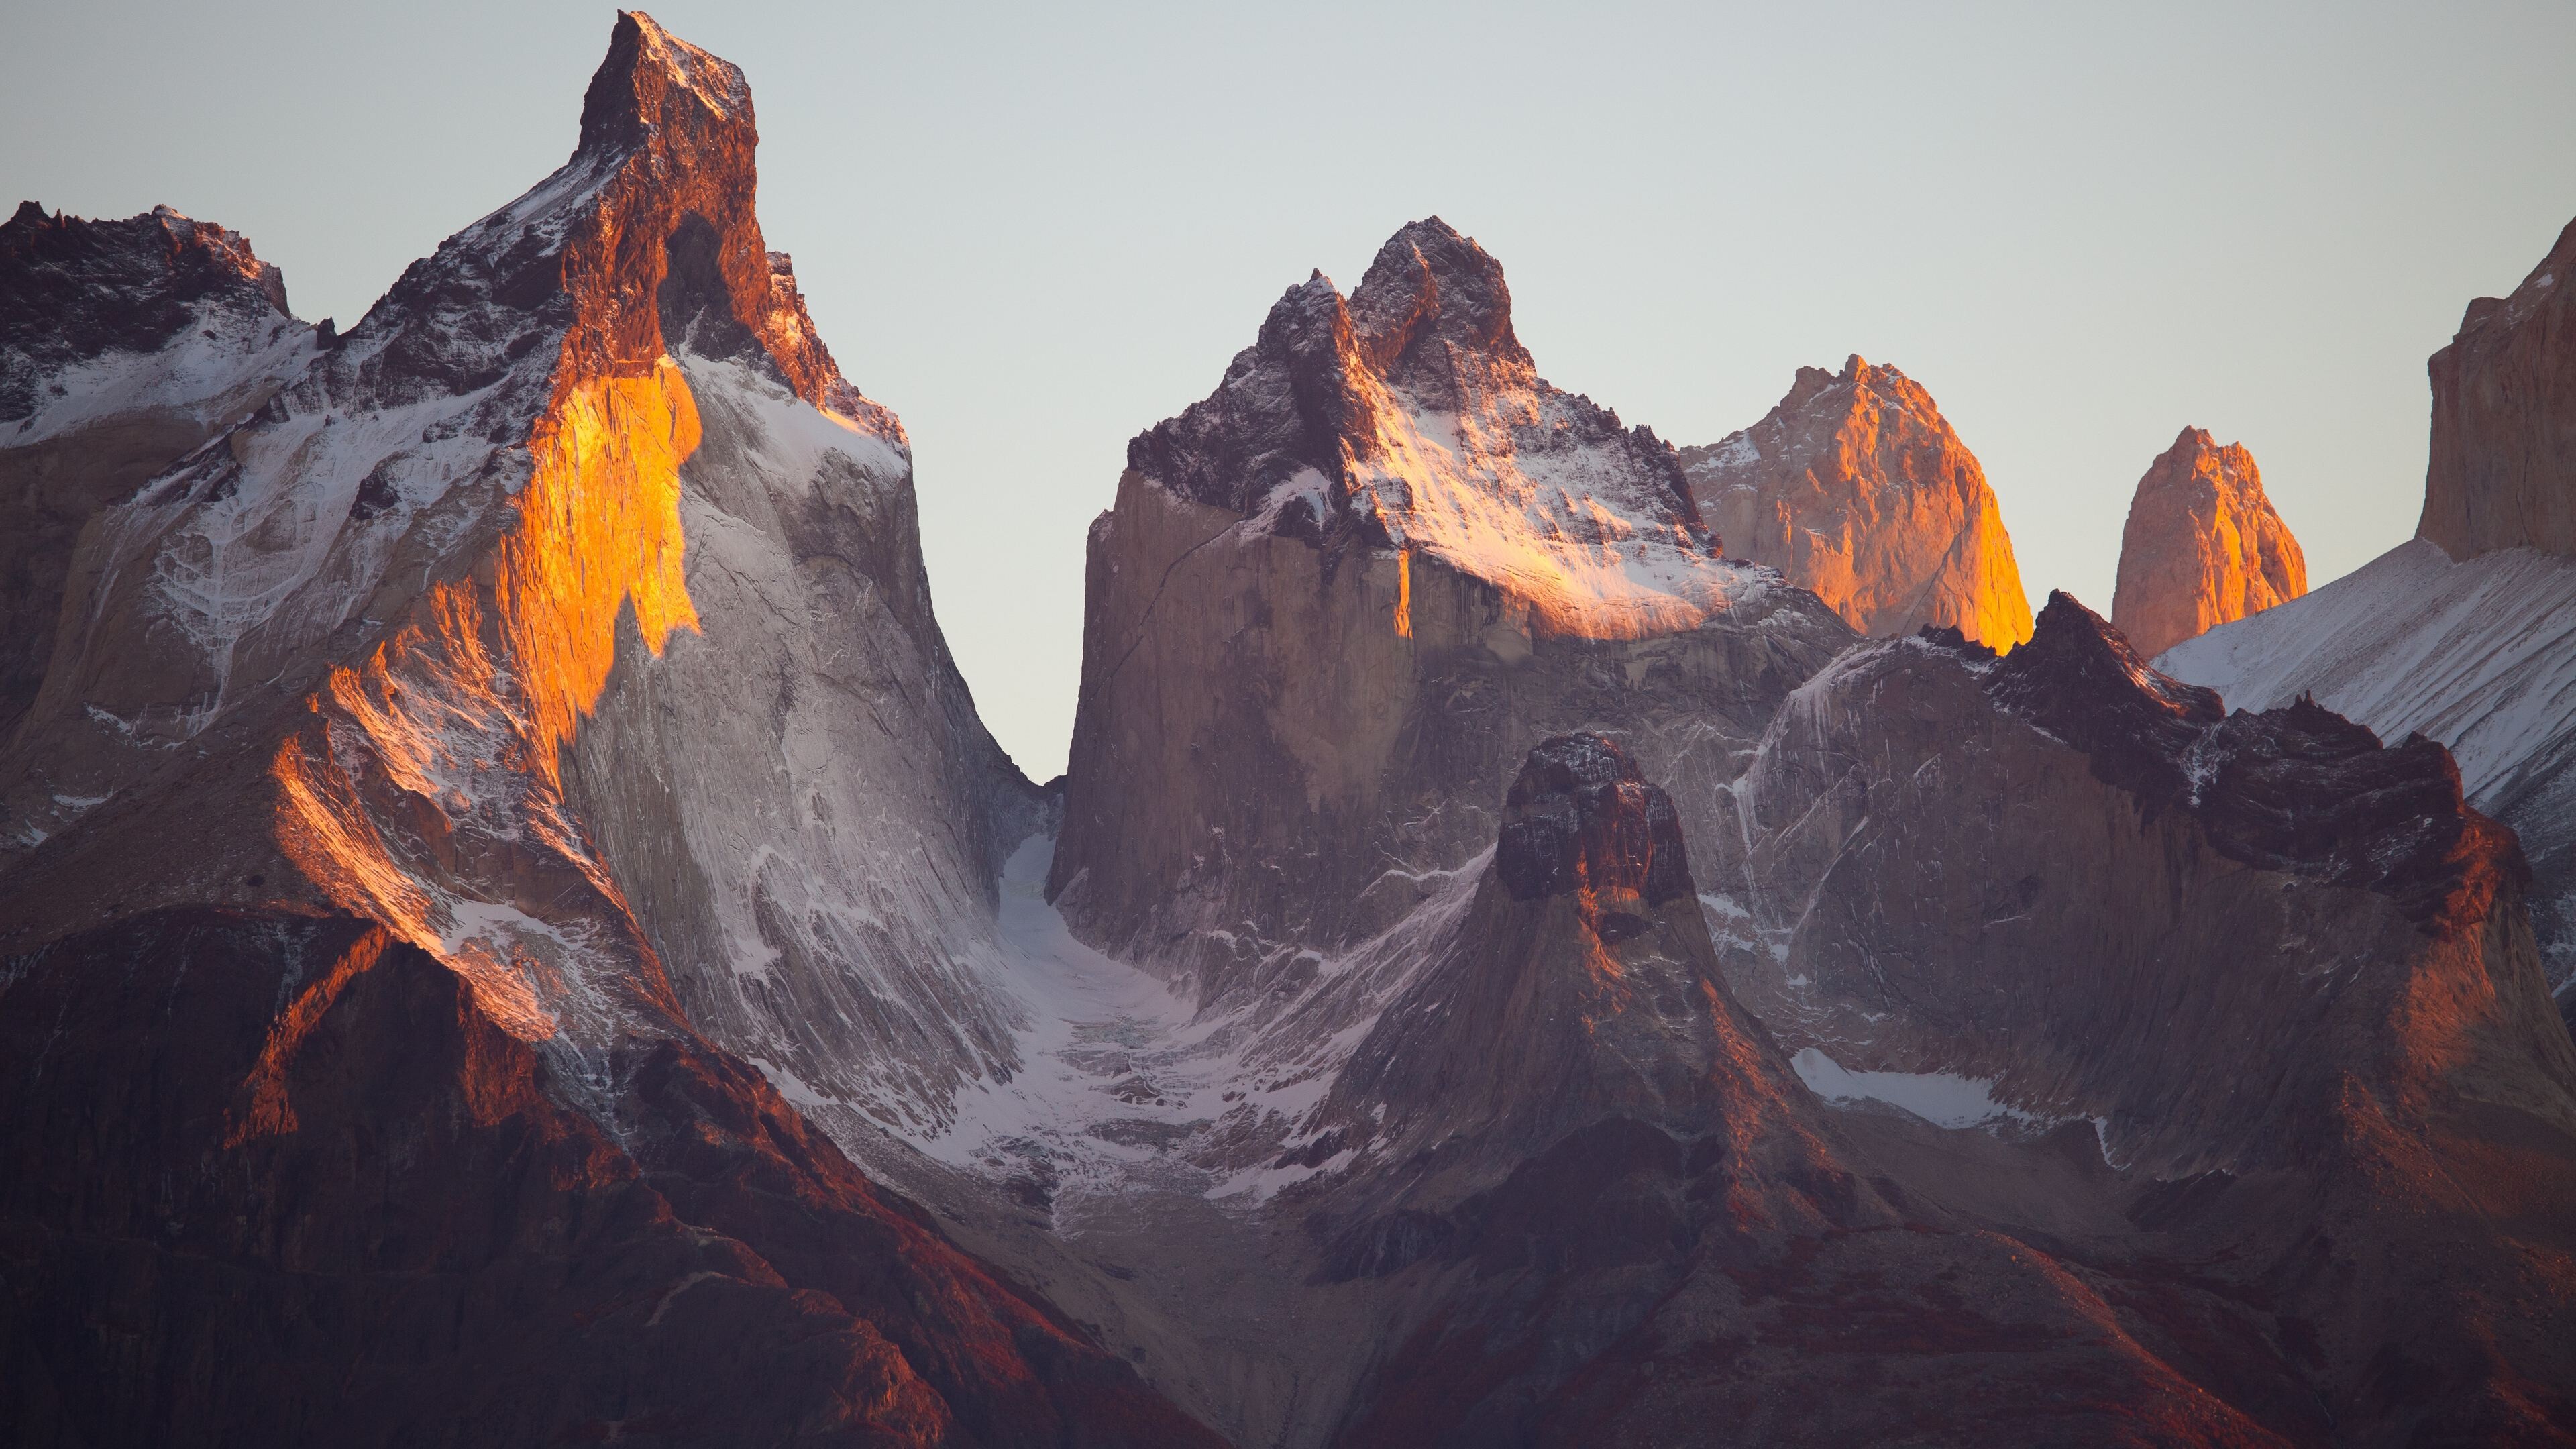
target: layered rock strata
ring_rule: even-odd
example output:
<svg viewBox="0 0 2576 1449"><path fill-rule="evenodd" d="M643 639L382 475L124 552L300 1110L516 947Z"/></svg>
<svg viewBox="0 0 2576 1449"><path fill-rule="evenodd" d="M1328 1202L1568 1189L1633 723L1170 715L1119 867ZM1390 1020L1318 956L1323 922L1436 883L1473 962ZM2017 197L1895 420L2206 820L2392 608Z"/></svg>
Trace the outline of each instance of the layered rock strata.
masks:
<svg viewBox="0 0 2576 1449"><path fill-rule="evenodd" d="M986 988L996 868L1044 807L983 731L929 616L900 426L841 379L753 213L753 114L740 71L627 14L583 102L580 143L563 169L417 264L331 348L259 319L247 334L308 359L245 419L128 491L96 490L71 559L46 674L0 757L10 826L0 837L0 1030L17 1043L4 1096L10 1161L43 1166L8 1197L10 1379L19 1427L96 1442L305 1435L329 1398L334 1442L392 1442L429 1406L469 1410L468 1438L713 1442L795 1432L872 1443L1201 1442L1205 1435L1094 1344L874 1188L763 1081L750 1059L836 1132L938 1119L957 1083L1010 1066L1009 1005ZM75 410L97 382L69 313L30 394ZM207 1373L217 1342L253 1362L317 1364L310 1385ZM759 1375L682 1372L747 1351ZM195 271L140 272L185 300ZM273 311L275 281L232 259Z"/></svg>
<svg viewBox="0 0 2576 1449"><path fill-rule="evenodd" d="M2185 428L2139 480L2124 527L2112 621L2139 655L2150 658L2207 630L2269 609L2308 592L2304 552L2265 494L2253 456L2241 444L2217 445L2205 429Z"/></svg>
<svg viewBox="0 0 2576 1449"><path fill-rule="evenodd" d="M1688 801L1711 799L1782 695L1852 637L1831 612L1766 569L1720 560L1670 448L1587 400L1544 383L1514 335L1500 265L1471 241L1434 219L1398 232L1348 300L1320 275L1286 293L1211 397L1135 439L1114 507L1090 534L1082 692L1050 891L1079 932L1190 980L1205 1002L1249 988L1293 994L1312 983L1317 954L1388 929L1493 840L1503 793L1531 743L1586 724L1615 722L1629 748Z"/></svg>
<svg viewBox="0 0 2576 1449"><path fill-rule="evenodd" d="M1854 354L1839 373L1801 367L1788 394L1761 421L1712 445L1684 449L1680 455L1703 516L1734 553L1777 568L1792 582L1815 592L1857 630L1875 637L1910 633L1925 625L1950 626L1993 648L2008 649L2031 636L2031 614L1999 506L1978 462L1923 388L1894 367L1871 364Z"/></svg>

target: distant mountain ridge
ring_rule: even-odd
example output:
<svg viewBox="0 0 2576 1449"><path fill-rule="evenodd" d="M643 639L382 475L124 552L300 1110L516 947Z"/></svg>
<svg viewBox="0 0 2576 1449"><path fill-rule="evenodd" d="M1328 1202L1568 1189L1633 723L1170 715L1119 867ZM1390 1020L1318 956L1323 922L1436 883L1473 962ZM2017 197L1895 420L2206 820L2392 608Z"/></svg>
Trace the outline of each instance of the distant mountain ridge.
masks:
<svg viewBox="0 0 2576 1449"><path fill-rule="evenodd" d="M1980 466L1924 388L1899 370L1852 355L1839 374L1801 367L1789 392L1761 421L1712 445L1685 449L1679 454L1704 517L1741 556L1779 568L1792 582L1815 591L1855 628L1874 637L1908 633L1927 625L1952 627L1989 646L2005 650L2031 637L2031 614L2000 508Z"/></svg>
<svg viewBox="0 0 2576 1449"><path fill-rule="evenodd" d="M23 206L0 239L0 1440L71 1447L196 1443L1000 1446L2383 1445L2576 1442L2576 1046L2551 1006L2567 855L2553 834L2576 590L2522 545L2451 563L2432 542L2148 660L2125 633L2061 593L2033 620L1984 475L1921 386L1887 366L1808 369L1762 424L1688 454L1537 374L1497 259L1437 217L1398 229L1347 296L1318 273L1285 291L1203 400L1137 434L1087 544L1082 692L1067 778L1034 787L986 732L937 625L902 424L844 379L758 220L752 90L743 72L634 13L617 17L566 165L411 266L348 332L300 323L245 239L167 211L96 224ZM2179 439L2165 542L2268 545L2250 455ZM2464 437L2538 437L2556 424L2498 412ZM2237 674L2227 698L2181 676L2195 649ZM2554 316L2536 283L2496 327Z"/></svg>
<svg viewBox="0 0 2576 1449"><path fill-rule="evenodd" d="M2304 595L2308 586L2304 552L2265 494L2253 456L2240 444L2218 445L2205 430L2186 427L2139 481L2124 528L2113 610L2113 622L2142 654L2152 657L2202 632Z"/></svg>

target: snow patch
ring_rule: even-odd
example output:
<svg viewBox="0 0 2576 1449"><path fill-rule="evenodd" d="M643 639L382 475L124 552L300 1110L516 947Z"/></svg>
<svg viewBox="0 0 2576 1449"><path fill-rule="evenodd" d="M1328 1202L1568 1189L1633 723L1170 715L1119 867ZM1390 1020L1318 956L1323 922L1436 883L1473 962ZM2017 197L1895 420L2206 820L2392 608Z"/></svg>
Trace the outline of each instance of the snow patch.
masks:
<svg viewBox="0 0 2576 1449"><path fill-rule="evenodd" d="M1791 1062L1803 1082L1823 1100L1841 1107L1864 1101L1893 1106L1942 1128L2046 1125L2047 1119L1997 1101L1993 1095L1994 1081L1945 1072L1917 1073L1848 1070L1819 1049L1810 1046L1797 1052Z"/></svg>

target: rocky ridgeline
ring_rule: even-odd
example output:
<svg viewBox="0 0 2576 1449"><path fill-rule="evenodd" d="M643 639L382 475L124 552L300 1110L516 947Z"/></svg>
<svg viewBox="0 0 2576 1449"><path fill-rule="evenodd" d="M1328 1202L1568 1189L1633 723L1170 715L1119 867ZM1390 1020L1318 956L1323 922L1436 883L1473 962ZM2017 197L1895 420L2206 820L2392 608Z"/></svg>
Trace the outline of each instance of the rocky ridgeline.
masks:
<svg viewBox="0 0 2576 1449"><path fill-rule="evenodd" d="M734 66L621 15L566 167L415 264L348 335L303 326L238 237L170 214L93 224L26 209L0 230L1 562L12 640L0 794L0 1438L36 1443L290 1442L1465 1445L2566 1442L2575 1357L2576 1048L2553 1018L2517 839L2472 802L2546 799L2566 603L2510 548L2442 612L2511 643L2366 675L2438 729L2469 700L2457 751L2291 694L2256 712L2168 673L2063 594L2032 623L1985 480L1924 392L1891 368L1808 371L1766 421L1690 458L1536 374L1496 260L1437 219L1401 229L1347 297L1319 275L1289 289L1207 399L1139 436L1089 545L1082 694L1062 828L979 723L932 615L901 426L842 379L756 218L751 91ZM2448 443L2539 436L2550 279L2473 318ZM2387 589L2352 609L2329 586L2169 653L2318 613L2404 619ZM2185 506L2254 478L2200 439L2174 469Z"/></svg>
<svg viewBox="0 0 2576 1449"><path fill-rule="evenodd" d="M752 212L754 116L740 71L626 14L584 101L579 145L562 170L411 267L362 322L326 347L280 314L277 280L225 232L163 216L99 227L21 216L6 231L9 299L64 285L123 316L102 345L88 312L12 312L11 358L36 360L37 434L82 407L82 439L184 415L106 473L87 450L0 435L0 470L93 469L62 495L69 584L14 592L60 641L0 757L12 827L0 852L0 1070L11 1315L0 1322L0 1436L34 1442L391 1441L428 1422L488 1442L822 1440L892 1444L1214 1443L1077 1327L954 1246L916 1207L873 1186L826 1133L935 1116L959 1084L1011 1063L1001 1006L959 964L990 933L999 856L1040 823L1040 802L983 731L930 618L901 429L841 379ZM247 362L218 394L187 351L210 339ZM802 1114L744 1056L795 1086Z"/></svg>
<svg viewBox="0 0 2576 1449"><path fill-rule="evenodd" d="M1829 610L1767 569L1717 558L1671 449L1592 402L1543 382L1514 334L1500 265L1436 218L1389 239L1347 300L1321 275L1288 290L1209 398L1141 435L1089 544L1083 681L1050 894L1085 937L1187 980L1202 1001L1226 1001L1254 982L1284 993L1308 984L1297 961L1387 931L1494 839L1503 795L1533 742L1590 724L1616 721L1630 750L1684 800L1686 823L1732 774L1779 698L1853 636Z"/></svg>

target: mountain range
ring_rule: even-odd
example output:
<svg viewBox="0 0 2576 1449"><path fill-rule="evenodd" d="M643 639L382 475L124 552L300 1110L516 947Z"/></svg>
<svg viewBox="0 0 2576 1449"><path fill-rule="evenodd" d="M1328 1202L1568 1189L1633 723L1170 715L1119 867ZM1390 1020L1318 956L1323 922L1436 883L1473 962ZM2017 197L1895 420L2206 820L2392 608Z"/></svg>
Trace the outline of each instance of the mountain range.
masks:
<svg viewBox="0 0 2576 1449"><path fill-rule="evenodd" d="M758 219L753 96L743 72L632 12L618 16L564 166L410 267L355 326L304 323L246 238L170 211L96 222L25 204L0 229L0 1413L11 1443L1129 1445L2576 1444L2576 831L2567 828L2576 591L2566 237L2511 300L2480 299L2433 366L2431 460L2420 536L2317 590L2247 451L2188 427L2137 486L2110 620L2058 592L2033 616L1994 491L1923 385L1884 363L1803 370L1769 416L1711 446L1681 448L1537 374L1499 260L1438 217L1397 230L1349 292L1319 273L1285 288L1203 400L1135 435L1088 536L1080 692L1067 775L1033 784L993 741L939 631L902 424L843 377Z"/></svg>

